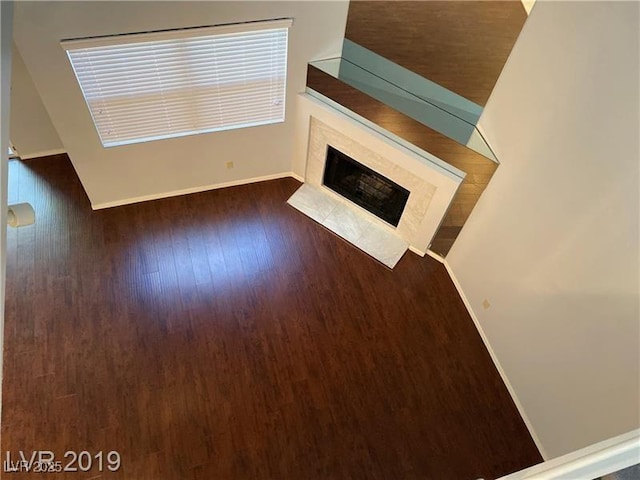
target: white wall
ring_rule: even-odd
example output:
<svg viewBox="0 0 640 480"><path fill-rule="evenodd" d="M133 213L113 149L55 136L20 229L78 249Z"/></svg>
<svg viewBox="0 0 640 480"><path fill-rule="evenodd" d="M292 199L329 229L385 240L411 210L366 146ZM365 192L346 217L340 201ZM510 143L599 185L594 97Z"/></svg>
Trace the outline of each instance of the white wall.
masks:
<svg viewBox="0 0 640 480"><path fill-rule="evenodd" d="M21 56L14 45L12 53L11 99L10 126L10 139L20 155L24 159L44 156L64 151L61 141L42 102Z"/></svg>
<svg viewBox="0 0 640 480"><path fill-rule="evenodd" d="M306 65L309 60L338 55L341 49L348 6L348 1L251 2L237 1L233 2L20 2L16 4L14 39L43 102L85 188L94 208L132 201L139 199L207 188L216 185L243 181L251 178L285 174L291 170L295 123L291 98L305 88ZM287 89L287 121L282 124L186 137L105 149L101 145L69 63L59 43L63 39L267 19L281 17L294 17L289 39L289 71ZM235 168L229 171L225 165L229 161L235 162Z"/></svg>
<svg viewBox="0 0 640 480"><path fill-rule="evenodd" d="M0 419L2 411L2 397L4 328L5 292L6 266L7 222L8 200L7 192L8 182L8 166L9 124L10 94L11 75L12 27L13 1L1 1L0 6Z"/></svg>
<svg viewBox="0 0 640 480"><path fill-rule="evenodd" d="M447 258L449 263L539 440L548 459L639 427L640 403L639 217L639 50L638 46L639 4L635 2L538 2L527 21L479 123L501 164ZM485 298L492 304L487 310L481 306Z"/></svg>

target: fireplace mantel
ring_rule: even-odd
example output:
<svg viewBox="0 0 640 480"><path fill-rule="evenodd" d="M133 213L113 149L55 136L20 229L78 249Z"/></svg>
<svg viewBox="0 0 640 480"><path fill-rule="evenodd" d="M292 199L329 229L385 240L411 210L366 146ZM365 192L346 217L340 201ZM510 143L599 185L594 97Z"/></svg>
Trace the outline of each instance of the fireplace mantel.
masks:
<svg viewBox="0 0 640 480"><path fill-rule="evenodd" d="M362 164L388 178L410 192L407 203L399 222L393 233L408 243L412 251L421 255L425 254L434 235L444 216L455 193L465 175L429 154L408 146L388 132L365 120L349 113L327 99L304 93L297 98L299 110L303 116L300 123L302 137L307 142L301 142L295 156L306 160L299 168L306 184L329 191L323 184L323 178L327 148L330 145ZM389 229L393 228L378 218L379 223Z"/></svg>

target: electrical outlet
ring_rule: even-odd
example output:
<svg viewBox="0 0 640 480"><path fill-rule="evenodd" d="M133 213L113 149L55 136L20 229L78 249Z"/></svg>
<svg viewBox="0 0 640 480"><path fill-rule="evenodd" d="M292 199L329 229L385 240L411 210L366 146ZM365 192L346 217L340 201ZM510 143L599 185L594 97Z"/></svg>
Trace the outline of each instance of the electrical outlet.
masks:
<svg viewBox="0 0 640 480"><path fill-rule="evenodd" d="M226 168L229 169L233 169L234 167L234 162L232 161L228 161L230 162L226 162Z"/></svg>
<svg viewBox="0 0 640 480"><path fill-rule="evenodd" d="M484 299L482 303L482 305L485 310L489 308L491 305L487 299Z"/></svg>

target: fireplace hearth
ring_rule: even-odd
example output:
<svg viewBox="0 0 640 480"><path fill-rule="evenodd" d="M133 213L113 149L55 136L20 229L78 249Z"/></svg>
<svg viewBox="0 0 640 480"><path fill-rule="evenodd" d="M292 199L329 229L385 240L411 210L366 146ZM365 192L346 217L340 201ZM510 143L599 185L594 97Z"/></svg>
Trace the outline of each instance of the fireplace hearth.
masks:
<svg viewBox="0 0 640 480"><path fill-rule="evenodd" d="M350 157L331 146L327 144L327 154L323 181L324 185L380 218L395 227L398 225L409 196L409 191L382 175L361 164Z"/></svg>

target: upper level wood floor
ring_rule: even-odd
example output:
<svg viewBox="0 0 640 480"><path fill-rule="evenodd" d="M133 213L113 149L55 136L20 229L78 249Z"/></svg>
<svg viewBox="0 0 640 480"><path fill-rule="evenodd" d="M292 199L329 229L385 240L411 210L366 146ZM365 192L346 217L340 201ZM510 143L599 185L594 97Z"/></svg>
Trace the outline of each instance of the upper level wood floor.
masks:
<svg viewBox="0 0 640 480"><path fill-rule="evenodd" d="M347 38L420 75L431 80L484 107L491 93L527 17L520 0L494 1L356 1L350 2L346 31Z"/></svg>

